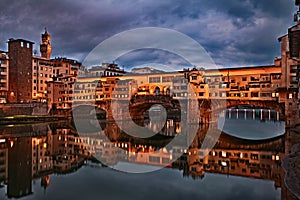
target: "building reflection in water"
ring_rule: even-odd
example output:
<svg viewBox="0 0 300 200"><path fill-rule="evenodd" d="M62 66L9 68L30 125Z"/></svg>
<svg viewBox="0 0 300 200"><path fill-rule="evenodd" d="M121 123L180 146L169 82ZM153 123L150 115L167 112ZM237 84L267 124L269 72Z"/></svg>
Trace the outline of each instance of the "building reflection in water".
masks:
<svg viewBox="0 0 300 200"><path fill-rule="evenodd" d="M200 127L199 131L190 148L186 149L176 145L171 149L163 148L181 128L175 121L168 121L168 127L163 127L161 136L145 139L139 139L131 137L116 128L116 124L112 123L106 124L105 129L97 132L88 131L79 137L68 121L55 124L42 124L31 126L11 126L1 128L0 149L0 177L1 183L7 185L7 196L17 198L32 194L32 180L40 180L41 187L45 189L52 184L50 174L63 174L72 173L84 165L91 166L102 166L95 158L101 157L105 164L115 165L119 162L138 163L159 166L168 164L168 167L182 171L184 177L191 177L195 179L202 179L206 173L215 173L230 176L239 176L274 181L274 188L281 188L282 199L292 199L293 195L287 188L284 181L285 173L281 166L282 159L288 154L291 147L291 142L298 143L291 138L290 132L284 136L262 141L254 141L238 139L223 133L214 148L205 156L205 152L200 148L208 128L204 125ZM182 156L175 161L171 162L178 154Z"/></svg>

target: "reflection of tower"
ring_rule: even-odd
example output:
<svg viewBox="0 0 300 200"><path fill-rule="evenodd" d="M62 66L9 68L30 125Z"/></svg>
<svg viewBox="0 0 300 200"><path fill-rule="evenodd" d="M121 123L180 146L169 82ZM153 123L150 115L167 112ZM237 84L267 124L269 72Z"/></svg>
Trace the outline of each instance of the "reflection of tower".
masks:
<svg viewBox="0 0 300 200"><path fill-rule="evenodd" d="M48 175L44 176L41 178L41 186L44 187L44 194L46 192L46 188L50 185L50 176Z"/></svg>
<svg viewBox="0 0 300 200"><path fill-rule="evenodd" d="M41 56L45 58L50 59L50 58L52 51L52 45L50 43L50 34L48 34L46 27L45 29L45 33L41 35L42 37L42 43L40 44L40 48Z"/></svg>
<svg viewBox="0 0 300 200"><path fill-rule="evenodd" d="M9 146L8 157L8 180L7 195L9 198L13 197L17 198L22 197L28 195L32 193L32 183L31 185L32 177L32 146L30 137L21 137L23 138L18 138Z"/></svg>

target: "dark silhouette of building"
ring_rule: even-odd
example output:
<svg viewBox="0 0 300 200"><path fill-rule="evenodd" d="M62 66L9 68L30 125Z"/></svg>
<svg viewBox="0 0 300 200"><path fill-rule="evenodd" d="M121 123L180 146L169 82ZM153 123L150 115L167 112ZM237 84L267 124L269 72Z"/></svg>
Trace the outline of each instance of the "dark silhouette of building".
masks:
<svg viewBox="0 0 300 200"><path fill-rule="evenodd" d="M8 98L9 102L28 102L32 101L32 47L34 43L26 40L20 39L11 39L8 41L9 63L9 87Z"/></svg>

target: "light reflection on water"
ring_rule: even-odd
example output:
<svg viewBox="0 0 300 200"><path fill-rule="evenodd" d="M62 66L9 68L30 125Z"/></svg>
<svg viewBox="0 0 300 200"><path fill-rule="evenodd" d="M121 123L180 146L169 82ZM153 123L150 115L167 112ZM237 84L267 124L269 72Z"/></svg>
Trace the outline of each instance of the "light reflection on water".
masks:
<svg viewBox="0 0 300 200"><path fill-rule="evenodd" d="M220 113L218 119L218 128L224 132L235 137L252 140L263 140L281 136L285 133L285 122L279 119L279 114L275 111L264 109L228 109Z"/></svg>
<svg viewBox="0 0 300 200"><path fill-rule="evenodd" d="M162 150L161 154L152 155L152 158L146 156L145 152L150 152L154 149L161 149L171 138L170 133L175 134L180 129L175 121L169 121L167 129L171 128L172 132L166 130L167 135L140 140L129 137L116 128L114 123L101 124L102 130L97 132L93 129L87 132L85 137L79 137L69 122L53 123L28 126L0 127L1 135L6 139L5 143L0 144L0 179L4 187L0 189L0 197L9 197L29 199L80 199L84 198L91 199L97 198L104 199L228 199L280 199L280 195L288 195L284 183L284 172L280 166L281 158L285 155L284 138L278 138L271 140L256 142L246 141L222 135L214 148L204 159L200 158L201 153L200 148L208 125L202 125L194 141L189 149L181 149L179 145L171 150ZM136 174L123 173L106 167L96 161L92 156L100 153L109 162L129 167L136 165L143 165L160 166L164 159L170 158L176 154L183 154L180 158L165 168L150 173ZM118 149L127 150L126 154L119 154ZM116 162L116 157L121 158L121 162ZM108 136L109 140L103 136Z"/></svg>

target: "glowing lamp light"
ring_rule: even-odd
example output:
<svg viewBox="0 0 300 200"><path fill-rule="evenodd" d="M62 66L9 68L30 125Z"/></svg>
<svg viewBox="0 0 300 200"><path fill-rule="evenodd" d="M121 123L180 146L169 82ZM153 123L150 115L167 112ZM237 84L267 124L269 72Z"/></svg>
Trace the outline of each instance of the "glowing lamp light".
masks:
<svg viewBox="0 0 300 200"><path fill-rule="evenodd" d="M226 157L226 152L224 151L222 151L222 157Z"/></svg>
<svg viewBox="0 0 300 200"><path fill-rule="evenodd" d="M222 160L221 164L224 168L225 167L227 166L227 162L223 161Z"/></svg>

